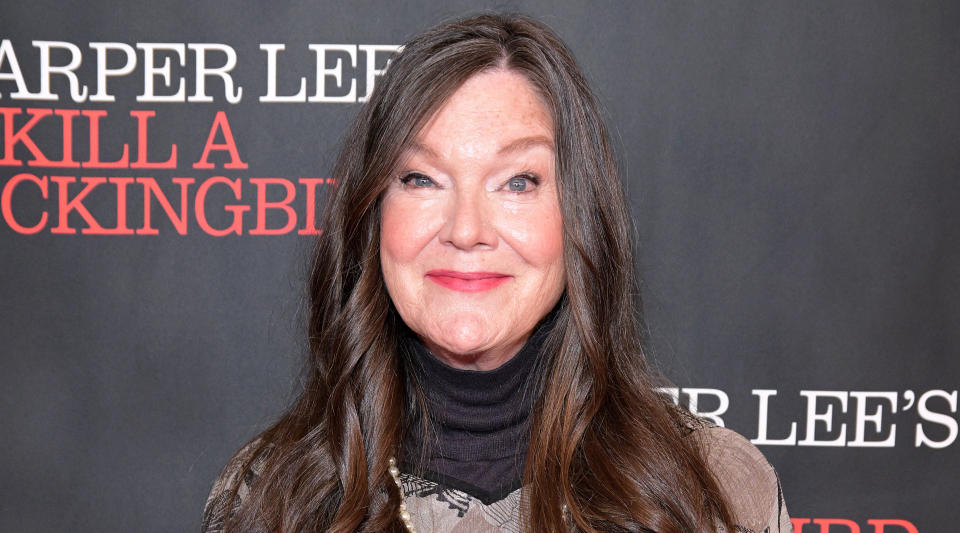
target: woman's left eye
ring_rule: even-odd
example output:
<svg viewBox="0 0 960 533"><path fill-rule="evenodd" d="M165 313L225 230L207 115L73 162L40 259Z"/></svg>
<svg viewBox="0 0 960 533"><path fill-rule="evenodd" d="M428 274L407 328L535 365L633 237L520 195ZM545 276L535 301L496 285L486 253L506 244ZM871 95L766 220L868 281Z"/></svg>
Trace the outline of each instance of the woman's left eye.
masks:
<svg viewBox="0 0 960 533"><path fill-rule="evenodd" d="M506 185L507 190L514 192L524 192L533 186L536 186L538 181L535 176L527 174L520 174L509 179Z"/></svg>

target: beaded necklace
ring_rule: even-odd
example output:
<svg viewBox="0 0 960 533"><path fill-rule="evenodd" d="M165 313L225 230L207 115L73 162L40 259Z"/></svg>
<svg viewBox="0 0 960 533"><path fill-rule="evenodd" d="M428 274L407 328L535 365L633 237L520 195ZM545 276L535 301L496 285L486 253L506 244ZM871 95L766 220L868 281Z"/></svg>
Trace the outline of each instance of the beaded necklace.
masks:
<svg viewBox="0 0 960 533"><path fill-rule="evenodd" d="M407 508L402 489L400 477L399 476L400 472L394 457L390 457L388 471L396 484L400 493L401 501L398 516L408 531L412 533L416 533L411 520L411 516Z"/></svg>

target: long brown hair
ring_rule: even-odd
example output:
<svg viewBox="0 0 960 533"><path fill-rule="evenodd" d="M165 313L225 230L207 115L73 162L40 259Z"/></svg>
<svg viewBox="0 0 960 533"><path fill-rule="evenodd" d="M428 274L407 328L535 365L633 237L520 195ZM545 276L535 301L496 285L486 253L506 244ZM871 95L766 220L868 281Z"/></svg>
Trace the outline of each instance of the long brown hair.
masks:
<svg viewBox="0 0 960 533"><path fill-rule="evenodd" d="M310 354L304 391L285 415L250 444L241 472L257 460L262 471L238 510L227 521L227 531L404 531L396 517L401 498L387 471L388 457L401 455L402 426L423 398L416 385L405 378L410 363L397 345L404 327L387 294L380 269L379 244L380 198L401 154L432 115L466 79L489 68L508 68L523 74L542 97L553 117L562 216L566 288L556 311L556 322L541 352L548 367L531 423L531 436L523 479L523 525L526 531L553 532L565 530L681 533L712 531L720 523L733 530L727 505L696 441L688 437L682 414L654 390L659 382L641 350L638 291L634 267L629 215L606 132L592 93L566 46L547 27L523 15L482 15L434 27L411 40L395 58L348 133L333 172L338 181L317 246L309 288L312 305L309 327Z"/></svg>

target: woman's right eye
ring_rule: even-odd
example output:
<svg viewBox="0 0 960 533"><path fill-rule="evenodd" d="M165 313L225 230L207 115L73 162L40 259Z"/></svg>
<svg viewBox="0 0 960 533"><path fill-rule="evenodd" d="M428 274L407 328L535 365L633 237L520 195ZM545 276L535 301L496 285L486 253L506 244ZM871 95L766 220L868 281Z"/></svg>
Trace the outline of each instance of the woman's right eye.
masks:
<svg viewBox="0 0 960 533"><path fill-rule="evenodd" d="M419 188L425 188L434 187L436 184L431 178L421 173L417 173L409 173L401 177L401 183L406 186L411 186Z"/></svg>

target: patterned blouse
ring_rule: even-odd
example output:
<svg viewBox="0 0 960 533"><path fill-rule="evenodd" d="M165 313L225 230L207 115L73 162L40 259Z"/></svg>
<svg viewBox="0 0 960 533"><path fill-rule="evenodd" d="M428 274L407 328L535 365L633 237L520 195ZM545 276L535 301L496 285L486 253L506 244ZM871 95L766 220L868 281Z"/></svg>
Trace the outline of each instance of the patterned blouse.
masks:
<svg viewBox="0 0 960 533"><path fill-rule="evenodd" d="M690 427L707 450L706 457L726 495L737 524L736 533L792 533L793 529L785 505L779 481L774 470L755 446L732 430L705 424ZM520 533L520 516L521 488L488 505L467 493L406 473L401 473L402 492L416 530L420 532ZM240 472L228 466L214 485L206 504L202 524L202 533L221 533L226 515L238 507L256 479L256 472L246 472L237 499L231 505L227 488ZM234 464L245 456L246 447L229 464ZM717 533L725 533L720 527Z"/></svg>

